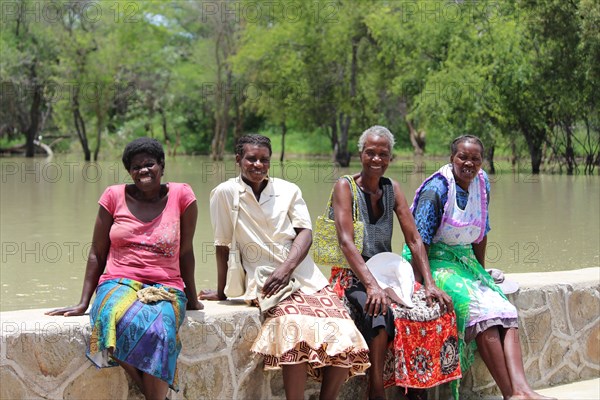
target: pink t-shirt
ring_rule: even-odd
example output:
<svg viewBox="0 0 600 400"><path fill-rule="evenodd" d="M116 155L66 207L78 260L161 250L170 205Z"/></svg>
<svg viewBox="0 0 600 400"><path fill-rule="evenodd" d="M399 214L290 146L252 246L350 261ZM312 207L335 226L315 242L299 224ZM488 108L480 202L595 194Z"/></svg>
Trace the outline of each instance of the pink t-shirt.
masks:
<svg viewBox="0 0 600 400"><path fill-rule="evenodd" d="M99 283L112 279L124 278L131 279L148 284L160 284L182 290L184 285L180 272L179 260L180 238L180 217L190 204L196 200L195 195L189 185L181 183L168 183L168 196L167 203L161 214L149 222L140 221L129 211L125 196L125 184L111 186L106 189L98 202L112 215L114 220L110 230L110 248L104 273L100 278Z"/></svg>

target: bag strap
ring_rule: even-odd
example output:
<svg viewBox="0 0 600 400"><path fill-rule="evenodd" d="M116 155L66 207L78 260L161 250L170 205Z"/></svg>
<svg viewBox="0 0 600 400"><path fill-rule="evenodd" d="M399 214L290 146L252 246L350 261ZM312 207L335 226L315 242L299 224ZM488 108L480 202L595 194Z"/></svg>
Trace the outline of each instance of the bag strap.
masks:
<svg viewBox="0 0 600 400"><path fill-rule="evenodd" d="M345 175L341 177L344 178L349 182L353 196L353 221L359 221L359 209L357 192L358 190L356 183L354 179L351 175ZM325 216L328 216L329 211L332 206L332 197L335 189L332 189L327 205L325 212Z"/></svg>
<svg viewBox="0 0 600 400"><path fill-rule="evenodd" d="M235 231L237 223L239 211L240 197L239 189L236 184L236 186L233 198L232 217L233 215L233 232L232 239L230 247L231 250L234 250L236 246L236 240Z"/></svg>

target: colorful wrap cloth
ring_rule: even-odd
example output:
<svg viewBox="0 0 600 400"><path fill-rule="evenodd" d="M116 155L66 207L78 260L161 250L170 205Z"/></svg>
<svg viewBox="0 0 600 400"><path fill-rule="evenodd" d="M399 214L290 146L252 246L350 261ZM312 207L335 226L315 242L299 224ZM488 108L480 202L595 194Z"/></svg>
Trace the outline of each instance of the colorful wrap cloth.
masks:
<svg viewBox="0 0 600 400"><path fill-rule="evenodd" d="M461 372L458 353L458 338L456 326L456 317L454 313L441 314L439 305L427 306L424 287L416 281L412 300L416 306L409 309L396 304L390 307L394 317L395 334L386 356L384 371L384 387L398 386L421 389L433 387L443 383L455 380L461 377ZM359 284L359 280L349 268L332 267L331 279L335 292L345 297L344 290ZM364 313L350 303L346 302L355 321Z"/></svg>
<svg viewBox="0 0 600 400"><path fill-rule="evenodd" d="M342 302L327 286L311 296L299 290L263 314L264 320L260 333L252 347L253 352L264 356L264 370L280 369L281 365L307 363L309 376L318 380L322 379L323 367L331 366L349 369L349 377L356 375L363 375L370 365L367 344L349 316Z"/></svg>
<svg viewBox="0 0 600 400"><path fill-rule="evenodd" d="M473 364L476 347L476 343L467 333L473 327L480 325L487 326L484 321L489 320L506 327L517 327L516 309L510 304L500 288L495 284L493 279L478 262L473 251L472 245L458 245L452 246L439 242L431 245L429 252L429 263L432 274L437 286L452 298L457 320L461 369L465 371ZM403 251L403 257L410 261L411 257L410 251L406 245ZM455 387L455 396L459 388ZM490 301L491 297L498 301Z"/></svg>
<svg viewBox="0 0 600 400"><path fill-rule="evenodd" d="M176 367L176 361L182 346L177 332L184 320L187 298L182 291L161 285L148 285L129 279L122 278L105 281L97 287L95 300L90 311L90 316L92 331L87 356L98 368L117 366L115 359L129 364L142 371L167 382L173 390L178 390ZM165 300L145 303L138 299L138 291L153 287L163 289L171 295L166 297L174 301Z"/></svg>

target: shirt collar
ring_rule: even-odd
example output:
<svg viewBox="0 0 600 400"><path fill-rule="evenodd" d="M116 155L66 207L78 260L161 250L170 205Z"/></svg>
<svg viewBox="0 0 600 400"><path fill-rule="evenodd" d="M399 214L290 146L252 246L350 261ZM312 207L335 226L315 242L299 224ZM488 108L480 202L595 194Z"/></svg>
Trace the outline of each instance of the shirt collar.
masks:
<svg viewBox="0 0 600 400"><path fill-rule="evenodd" d="M264 179L268 181L266 186L261 193L260 198L259 204L263 204L268 201L275 197L273 185L273 178L267 175ZM254 197L252 189L250 185L243 181L241 173L236 179L239 189L240 194L248 192Z"/></svg>

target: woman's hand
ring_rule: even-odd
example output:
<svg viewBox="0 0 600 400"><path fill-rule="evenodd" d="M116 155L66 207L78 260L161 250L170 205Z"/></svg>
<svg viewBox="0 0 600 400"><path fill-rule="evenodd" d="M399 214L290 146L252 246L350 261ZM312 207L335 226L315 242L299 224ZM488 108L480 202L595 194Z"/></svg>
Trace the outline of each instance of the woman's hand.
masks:
<svg viewBox="0 0 600 400"><path fill-rule="evenodd" d="M77 304L79 305L61 308L52 310L45 313L45 315L54 316L62 315L65 316L79 316L84 314L87 309L88 305L86 304Z"/></svg>
<svg viewBox="0 0 600 400"><path fill-rule="evenodd" d="M187 310L200 310L204 309L204 305L196 298L197 299L188 299L188 301L186 307Z"/></svg>
<svg viewBox="0 0 600 400"><path fill-rule="evenodd" d="M367 299L365 305L365 311L368 315L373 316L378 316L379 314L386 315L390 304L389 298L385 292L378 284L375 284L366 288Z"/></svg>
<svg viewBox="0 0 600 400"><path fill-rule="evenodd" d="M434 301L439 303L440 309L442 313L451 312L453 311L453 305L452 300L450 296L440 289L434 284L425 286L425 292L427 305L431 307Z"/></svg>
<svg viewBox="0 0 600 400"><path fill-rule="evenodd" d="M202 289L198 295L198 299L203 300L216 301L220 300L224 300L227 298L220 298L217 291L212 289Z"/></svg>
<svg viewBox="0 0 600 400"><path fill-rule="evenodd" d="M291 275L291 271L286 268L280 267L276 268L266 281L261 292L264 297L270 297L276 294L288 285Z"/></svg>

